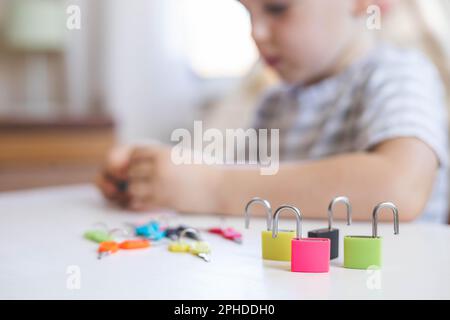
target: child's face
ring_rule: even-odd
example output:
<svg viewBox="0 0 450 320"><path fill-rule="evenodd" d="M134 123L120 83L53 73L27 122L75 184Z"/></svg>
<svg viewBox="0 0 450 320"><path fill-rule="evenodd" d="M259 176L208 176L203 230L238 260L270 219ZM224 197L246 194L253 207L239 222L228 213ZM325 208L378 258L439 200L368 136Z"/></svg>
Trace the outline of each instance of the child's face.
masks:
<svg viewBox="0 0 450 320"><path fill-rule="evenodd" d="M359 25L355 23L355 3L359 0L241 0L241 2L249 11L252 24L252 35L262 57L268 65L274 68L284 81L291 83L311 83L327 76L335 70L351 46L354 39L354 35Z"/></svg>

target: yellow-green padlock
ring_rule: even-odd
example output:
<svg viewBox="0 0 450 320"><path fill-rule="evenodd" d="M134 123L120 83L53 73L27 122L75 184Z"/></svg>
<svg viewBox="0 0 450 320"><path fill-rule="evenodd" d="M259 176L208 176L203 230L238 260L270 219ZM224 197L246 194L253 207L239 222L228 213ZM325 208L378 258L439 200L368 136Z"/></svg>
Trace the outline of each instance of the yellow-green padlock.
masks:
<svg viewBox="0 0 450 320"><path fill-rule="evenodd" d="M255 203L259 203L263 205L266 211L267 217L267 230L262 231L261 236L262 258L266 260L287 261L291 261L291 240L296 237L296 231L286 230L280 230L276 238L272 238L272 223L273 219L272 214L272 209L270 203L266 200L256 197L246 204L245 213L245 227L249 229L250 215L249 207Z"/></svg>
<svg viewBox="0 0 450 320"><path fill-rule="evenodd" d="M399 216L397 207L392 202L384 202L379 204L374 208L372 216L372 236L348 236L344 237L344 267L352 269L367 269L371 267L375 267L380 268L382 264L382 237L379 237L377 232L378 222L378 215L381 209L388 208L393 212L394 222L394 234L399 235Z"/></svg>

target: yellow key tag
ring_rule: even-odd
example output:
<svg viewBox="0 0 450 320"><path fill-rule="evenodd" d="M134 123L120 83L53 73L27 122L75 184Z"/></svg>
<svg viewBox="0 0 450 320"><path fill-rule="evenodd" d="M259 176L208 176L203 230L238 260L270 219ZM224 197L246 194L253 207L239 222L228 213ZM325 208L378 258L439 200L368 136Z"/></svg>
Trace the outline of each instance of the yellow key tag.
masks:
<svg viewBox="0 0 450 320"><path fill-rule="evenodd" d="M196 241L190 248L190 253L197 255L203 253L210 253L211 251L211 249L209 243L204 241Z"/></svg>
<svg viewBox="0 0 450 320"><path fill-rule="evenodd" d="M180 252L182 253L191 251L190 250L190 245L184 242L172 242L171 244L170 242L168 249L172 252Z"/></svg>

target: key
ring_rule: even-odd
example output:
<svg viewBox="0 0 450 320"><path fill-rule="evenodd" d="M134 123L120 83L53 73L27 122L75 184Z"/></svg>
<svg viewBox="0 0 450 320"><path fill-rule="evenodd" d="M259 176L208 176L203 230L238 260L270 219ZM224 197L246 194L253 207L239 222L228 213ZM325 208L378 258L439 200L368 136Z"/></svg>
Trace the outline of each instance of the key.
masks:
<svg viewBox="0 0 450 320"><path fill-rule="evenodd" d="M107 232L102 230L89 230L91 231L87 231L84 233L84 237L89 240L99 243L113 240L112 236Z"/></svg>
<svg viewBox="0 0 450 320"><path fill-rule="evenodd" d="M169 251L179 253L184 253L189 252L190 248L189 244L188 244L184 242L173 242L169 244L169 248L168 246Z"/></svg>
<svg viewBox="0 0 450 320"><path fill-rule="evenodd" d="M210 254L204 253L200 253L196 255L198 257L202 259L206 262L211 262Z"/></svg>
<svg viewBox="0 0 450 320"><path fill-rule="evenodd" d="M170 252L179 252L183 253L187 252L197 256L201 258L206 262L210 262L210 255L211 249L208 242L202 241L196 241L190 244L186 242L181 241L188 233L192 233L197 239L201 239L198 230L191 228L186 228L182 230L178 236L177 241L171 243L168 248Z"/></svg>
<svg viewBox="0 0 450 320"><path fill-rule="evenodd" d="M228 240L234 241L235 243L242 244L242 234L237 231L233 228L228 228L224 229L220 228L211 228L207 230L209 231L208 232L213 234L217 234Z"/></svg>
<svg viewBox="0 0 450 320"><path fill-rule="evenodd" d="M147 248L150 247L150 242L147 240L127 240L125 241L124 241L119 244L119 248L122 249L126 250L137 249Z"/></svg>
<svg viewBox="0 0 450 320"><path fill-rule="evenodd" d="M197 241L191 245L189 252L194 255L198 256L206 262L210 262L211 261L210 256L211 249L209 243L204 241Z"/></svg>
<svg viewBox="0 0 450 320"><path fill-rule="evenodd" d="M176 240L181 234L184 230L191 229L189 226L183 225L181 225L175 228L167 228L165 231L165 236L172 240ZM200 237L198 233L192 232L188 230L185 234L186 237L194 240L199 241Z"/></svg>
<svg viewBox="0 0 450 320"><path fill-rule="evenodd" d="M98 259L101 259L106 256L116 252L119 250L119 246L116 242L112 241L104 241L106 242L101 242L98 249Z"/></svg>
<svg viewBox="0 0 450 320"><path fill-rule="evenodd" d="M209 253L211 252L210 246L208 242L202 241L197 241L190 246L190 248L189 252L193 253L191 254Z"/></svg>
<svg viewBox="0 0 450 320"><path fill-rule="evenodd" d="M232 228L227 228L223 230L223 234L222 234L224 238L236 242L234 243L242 244L242 234Z"/></svg>
<svg viewBox="0 0 450 320"><path fill-rule="evenodd" d="M210 256L211 249L210 248L209 244L206 242L197 242L190 245L188 243L184 242L174 242L169 245L169 251L173 252L184 253L190 253L203 259L204 261L209 262L211 261Z"/></svg>
<svg viewBox="0 0 450 320"><path fill-rule="evenodd" d="M157 241L162 239L167 236L166 235L166 231L162 230L161 229L159 223L156 221L150 221L148 224L142 225L135 228L135 231L136 235L145 237L151 240Z"/></svg>
<svg viewBox="0 0 450 320"><path fill-rule="evenodd" d="M147 240L127 240L120 243L118 243L114 241L108 241L100 243L98 250L98 259L101 259L106 256L115 253L120 249L124 250L128 250L141 249L150 247L150 242Z"/></svg>

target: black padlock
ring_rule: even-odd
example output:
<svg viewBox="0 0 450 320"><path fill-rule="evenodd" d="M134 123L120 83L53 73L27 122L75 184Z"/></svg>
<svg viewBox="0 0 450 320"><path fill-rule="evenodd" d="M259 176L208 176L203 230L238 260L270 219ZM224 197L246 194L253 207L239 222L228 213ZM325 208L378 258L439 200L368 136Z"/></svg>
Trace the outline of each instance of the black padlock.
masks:
<svg viewBox="0 0 450 320"><path fill-rule="evenodd" d="M328 228L313 230L308 232L308 238L326 238L330 239L331 244L330 251L330 260L337 258L339 254L339 229L332 229L333 217L333 209L335 204L339 202L343 202L347 208L347 225L351 225L351 206L348 198L344 196L334 197L330 203L328 207Z"/></svg>

